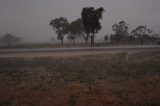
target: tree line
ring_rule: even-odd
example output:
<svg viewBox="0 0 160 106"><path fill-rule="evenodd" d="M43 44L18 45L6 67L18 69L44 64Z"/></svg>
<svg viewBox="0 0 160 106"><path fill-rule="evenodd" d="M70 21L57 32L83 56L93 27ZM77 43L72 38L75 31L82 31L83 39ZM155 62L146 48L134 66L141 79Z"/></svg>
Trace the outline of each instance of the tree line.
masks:
<svg viewBox="0 0 160 106"><path fill-rule="evenodd" d="M68 22L67 18L62 17L58 18L56 18L50 21L50 25L53 29L57 35L57 38L59 41L60 39L63 45L64 37L65 35L69 35L66 37L70 40L72 40L74 45L75 45L75 39L80 38L78 37L83 37L87 45L90 38L91 42L91 45L94 46L95 33L98 33L101 29L102 28L100 22L100 21L102 18L102 14L104 11L103 7L96 9L93 7L85 7L84 9L83 7L81 14L81 18L79 18L76 20L70 23Z"/></svg>
<svg viewBox="0 0 160 106"><path fill-rule="evenodd" d="M0 43L1 45L5 45L9 46L17 44L21 41L21 38L11 34L7 33L3 36L1 37L0 38Z"/></svg>
<svg viewBox="0 0 160 106"><path fill-rule="evenodd" d="M115 44L124 43L138 43L142 45L145 43L154 42L159 39L160 39L158 34L156 34L150 29L146 27L148 26L142 25L141 25L134 29L129 33L128 29L128 25L125 21L121 21L117 24L114 24L112 27L113 32L114 30L114 34L111 34L110 37L111 43L117 43ZM105 39L107 39L107 36L109 35L105 36Z"/></svg>
<svg viewBox="0 0 160 106"><path fill-rule="evenodd" d="M67 36L67 39L73 42L73 43L75 47L75 39L77 39L81 37L83 37L87 45L89 40L90 40L92 46L94 46L95 33L97 33L101 30L102 26L101 25L100 20L102 20L102 16L104 11L103 7L98 8L96 9L93 7L84 7L82 10L81 14L81 18L76 19L78 20L72 21L70 24L67 19L67 18L62 17L51 20L49 24L53 29L57 35L57 39L61 41L63 45L64 41L64 36ZM117 25L117 23L112 26L112 31L113 29L114 34L109 35L105 35L104 40L106 40L110 39L111 43L119 44L122 43L139 43L142 45L146 42L152 42L158 40L156 39L160 39L158 35L159 34L154 34L152 30L143 25L141 25L136 28L129 33L128 30L128 25L125 21L121 20Z"/></svg>
<svg viewBox="0 0 160 106"><path fill-rule="evenodd" d="M67 36L68 41L72 41L74 46L76 45L76 39L83 38L86 44L88 44L90 40L91 47L92 46L94 46L95 34L99 32L100 31L102 27L100 21L104 17L102 17L105 10L104 11L103 7L97 8L97 9L93 7L84 7L81 12L81 18L79 18L69 23L67 18L63 17L56 18L50 21L49 25L53 28L54 31L57 35L57 40L60 40L63 45L64 43L64 37ZM138 43L142 45L145 43L152 42L157 42L157 40L159 45L160 43L160 35L154 33L151 29L147 28L147 26L143 25L141 25L134 29L130 32L128 31L129 27L129 24L122 20L118 23L114 24L112 27L112 29L114 33L109 35L105 35L104 38L105 41L110 41L110 43L115 44L133 44ZM4 36L0 37L0 45L5 45L9 46L17 44L22 40L21 38L11 34L7 33ZM54 40L54 38L50 39L53 40Z"/></svg>

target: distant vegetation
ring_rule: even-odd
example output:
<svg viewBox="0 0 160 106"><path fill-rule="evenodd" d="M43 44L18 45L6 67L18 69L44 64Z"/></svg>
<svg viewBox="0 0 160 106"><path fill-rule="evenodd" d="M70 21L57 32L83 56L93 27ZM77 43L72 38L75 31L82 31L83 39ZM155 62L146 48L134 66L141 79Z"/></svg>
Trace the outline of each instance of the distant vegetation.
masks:
<svg viewBox="0 0 160 106"><path fill-rule="evenodd" d="M141 45L143 45L145 41L149 40L153 40L152 37L154 36L149 36L152 34L152 30L148 29L146 26L140 26L138 27L131 32L131 36L133 36L133 38L138 39L136 40L140 41Z"/></svg>
<svg viewBox="0 0 160 106"><path fill-rule="evenodd" d="M99 20L102 19L102 14L104 11L103 7L96 9L93 7L86 7L82 9L82 13L81 14L82 18L78 18L78 19L70 23L68 22L67 18L62 17L58 18L56 18L50 21L50 25L54 30L57 35L57 39L62 41L62 45L63 44L63 40L65 35L68 35L68 40L72 40L75 47L75 39L76 39L81 36L85 38L84 39L87 45L89 38L90 36L91 40L91 44L93 47L94 43L95 33L98 33L101 28L101 24L100 24Z"/></svg>
<svg viewBox="0 0 160 106"><path fill-rule="evenodd" d="M68 28L69 24L67 18L61 17L60 18L56 18L53 20L51 20L50 25L51 27L52 25L53 29L57 35L57 40L61 40L62 44L64 43L64 37L67 33L68 35Z"/></svg>
<svg viewBox="0 0 160 106"><path fill-rule="evenodd" d="M19 43L21 42L21 38L9 33L4 34L6 35L0 36L0 48L31 48L42 47L40 48L47 47L66 47L71 46L73 45L69 43L72 42L74 46L89 46L88 44L90 41L91 46L99 46L111 44L117 44L115 45L124 44L142 44L140 45L149 44L156 44L160 45L160 34L156 34L153 30L144 25L140 25L133 29L129 32L129 24L123 20L119 21L119 22L114 24L111 26L113 31L113 33L105 35L102 41L95 44L95 34L99 32L100 31L102 27L100 21L101 20L102 20L103 13L105 10L101 7L96 9L93 7L83 7L81 13L81 17L76 19L76 20L69 22L67 18L63 17L55 18L51 20L49 24L57 35L57 37L54 36L49 39L50 43L41 43L37 44L31 43L25 44L27 43ZM50 42L55 42L56 40L60 40L62 44L63 45L54 44ZM64 40L66 37L69 42L64 45ZM80 41L84 41L86 43L82 44L84 43L77 43Z"/></svg>
<svg viewBox="0 0 160 106"><path fill-rule="evenodd" d="M122 44L134 43L138 43L142 45L145 43L152 43L158 41L160 39L160 35L159 37L156 33L155 35L152 30L147 28L147 26L141 26L143 25L136 27L138 28L133 29L129 34L128 29L128 25L125 21L121 21L117 24L114 24L112 27L112 28L115 33L116 34L111 34L110 38L111 42L111 43Z"/></svg>
<svg viewBox="0 0 160 106"><path fill-rule="evenodd" d="M21 38L11 34L7 33L3 36L1 37L0 38L0 43L1 45L5 45L9 46L17 44L21 41Z"/></svg>
<svg viewBox="0 0 160 106"><path fill-rule="evenodd" d="M99 20L101 20L104 11L103 7L96 9L93 7L84 7L82 10L81 14L81 18L79 18L76 20L70 23L68 22L67 18L62 17L58 18L56 18L50 21L50 24L54 30L57 35L57 39L62 41L62 45L63 44L64 36L67 35L68 40L73 42L74 46L76 45L75 39L81 38L83 37L87 45L89 40L91 41L91 45L94 46L94 43L95 33L98 33L101 29L102 28ZM129 27L129 24L122 20L117 25L117 23L112 26L112 31L113 29L114 33L115 34L105 35L104 40L105 41L109 42L109 40L111 44L142 44L140 45L151 43L160 43L160 37L159 35L154 33L151 29L147 28L147 26L143 25L141 25L134 29L130 32L128 31Z"/></svg>

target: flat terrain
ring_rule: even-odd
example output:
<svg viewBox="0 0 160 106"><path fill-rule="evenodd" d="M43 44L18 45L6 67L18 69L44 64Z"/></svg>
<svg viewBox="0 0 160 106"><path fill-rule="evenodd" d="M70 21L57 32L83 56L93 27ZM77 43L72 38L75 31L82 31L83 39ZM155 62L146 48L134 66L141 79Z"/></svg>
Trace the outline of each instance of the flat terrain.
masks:
<svg viewBox="0 0 160 106"><path fill-rule="evenodd" d="M125 52L130 53L142 52L149 51L155 51L160 50L160 46L155 45L145 46L136 46L132 45L134 46L117 46L101 47L75 47L57 48L44 48L22 49L0 49L0 57L40 57L57 56L71 56L84 55L103 54L110 53L108 54L119 53Z"/></svg>
<svg viewBox="0 0 160 106"><path fill-rule="evenodd" d="M115 50L89 51L85 51L71 52L69 51L57 52L57 56L55 52L43 52L38 55L38 52L30 52L2 53L0 55L0 106L159 106L160 104L160 49L150 48L145 49L139 48L141 49L129 49ZM68 55L64 54L68 53Z"/></svg>

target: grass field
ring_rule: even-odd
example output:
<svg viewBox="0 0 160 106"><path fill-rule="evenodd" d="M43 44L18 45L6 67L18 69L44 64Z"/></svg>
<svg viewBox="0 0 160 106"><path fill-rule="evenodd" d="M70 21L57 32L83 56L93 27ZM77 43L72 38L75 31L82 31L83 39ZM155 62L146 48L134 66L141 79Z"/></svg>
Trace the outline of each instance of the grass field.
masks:
<svg viewBox="0 0 160 106"><path fill-rule="evenodd" d="M100 55L88 55L78 56L70 57L72 56L60 57L36 57L38 58L30 57L15 57L11 58L1 57L0 60L0 106L156 106L160 105L160 51L136 53L131 54L125 53L108 54Z"/></svg>

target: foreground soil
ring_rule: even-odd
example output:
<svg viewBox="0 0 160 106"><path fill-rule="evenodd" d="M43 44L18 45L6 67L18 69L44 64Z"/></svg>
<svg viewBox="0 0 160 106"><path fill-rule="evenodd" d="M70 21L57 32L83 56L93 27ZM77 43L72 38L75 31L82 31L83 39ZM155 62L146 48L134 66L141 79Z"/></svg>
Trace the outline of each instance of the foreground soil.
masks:
<svg viewBox="0 0 160 106"><path fill-rule="evenodd" d="M128 54L128 53L105 54L101 55L100 54L90 55L85 55L70 57L72 56L58 57L11 57L13 58L6 57L0 57L0 106L159 106L160 104L160 51L152 51L148 52L144 52Z"/></svg>

